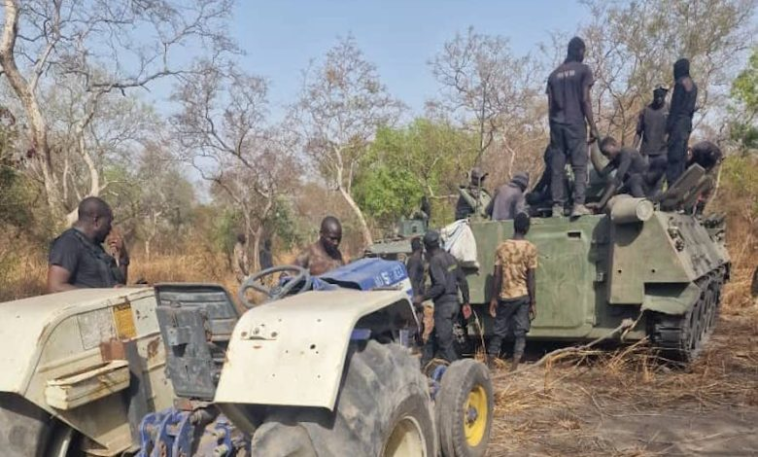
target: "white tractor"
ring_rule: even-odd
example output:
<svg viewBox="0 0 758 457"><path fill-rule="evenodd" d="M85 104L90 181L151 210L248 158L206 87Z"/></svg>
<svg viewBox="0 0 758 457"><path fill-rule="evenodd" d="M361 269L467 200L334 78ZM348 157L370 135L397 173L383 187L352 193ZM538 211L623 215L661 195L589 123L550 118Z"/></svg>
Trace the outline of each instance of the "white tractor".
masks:
<svg viewBox="0 0 758 457"><path fill-rule="evenodd" d="M493 392L489 373L484 364L468 359L437 367L426 377L408 346L418 326L403 264L379 259L364 259L315 279L298 267L278 267L249 278L240 296L249 309L241 315L226 290L219 286L202 284L168 284L147 288L77 290L0 304L0 454L4 457L138 456L143 457L236 456L484 456L488 444L493 415ZM270 298L266 304L253 306L243 297L249 287L264 291ZM260 278L286 270L291 274L272 290L261 286Z"/></svg>

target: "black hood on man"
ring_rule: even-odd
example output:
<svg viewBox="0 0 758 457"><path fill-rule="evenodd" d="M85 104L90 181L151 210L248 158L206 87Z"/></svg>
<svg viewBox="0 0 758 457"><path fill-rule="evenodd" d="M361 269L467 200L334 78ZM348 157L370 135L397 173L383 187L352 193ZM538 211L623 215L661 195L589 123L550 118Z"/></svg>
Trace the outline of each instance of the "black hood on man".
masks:
<svg viewBox="0 0 758 457"><path fill-rule="evenodd" d="M676 61L674 65L674 79L678 80L683 77L690 76L690 60L683 58Z"/></svg>

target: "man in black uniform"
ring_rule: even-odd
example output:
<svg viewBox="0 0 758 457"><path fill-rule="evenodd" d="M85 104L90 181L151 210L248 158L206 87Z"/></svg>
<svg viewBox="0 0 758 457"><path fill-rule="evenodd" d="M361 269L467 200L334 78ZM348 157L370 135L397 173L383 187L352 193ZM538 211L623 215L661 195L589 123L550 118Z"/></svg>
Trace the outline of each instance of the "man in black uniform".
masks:
<svg viewBox="0 0 758 457"><path fill-rule="evenodd" d="M636 128L636 135L633 144L648 161L650 177L655 179L655 186L657 191L662 183L661 179L664 175L667 167L666 140L666 127L668 111L665 101L667 89L659 85L653 92L653 102L640 112Z"/></svg>
<svg viewBox="0 0 758 457"><path fill-rule="evenodd" d="M668 135L668 161L666 173L666 179L669 187L673 185L680 176L684 173L687 160L688 141L692 128L692 120L696 107L698 88L690 76L690 62L686 59L680 59L674 65L673 71L675 82L667 124L666 131Z"/></svg>
<svg viewBox="0 0 758 457"><path fill-rule="evenodd" d="M416 237L411 240L412 253L408 258L406 262L406 268L413 291L415 295L423 295L424 289L424 263L422 242L420 238Z"/></svg>
<svg viewBox="0 0 758 457"><path fill-rule="evenodd" d="M698 198L694 208L695 214L702 214L713 193L717 179L718 171L719 166L723 159L723 153L717 145L709 141L701 141L691 147L687 167L696 164L702 167L706 173L697 187Z"/></svg>
<svg viewBox="0 0 758 457"><path fill-rule="evenodd" d="M611 137L605 137L600 144L600 150L610 161L599 174L604 178L608 177L612 171L617 171L614 179L609 182L603 197L598 205L601 209L613 195L623 187L634 197L641 198L646 197L650 189L651 182L649 176L647 176L648 166L644 158L636 149L628 147L620 147L617 141Z"/></svg>
<svg viewBox="0 0 758 457"><path fill-rule="evenodd" d="M414 304L419 307L425 300L434 300L434 328L433 333L424 347L422 362L422 367L433 359L439 350L441 357L450 362L454 362L458 358L453 345L454 341L453 323L457 321L460 308L458 297L459 288L464 302L464 316L470 312L469 299L469 289L467 280L457 261L452 255L440 248L440 236L438 232L432 230L425 234L423 240L429 263L430 286L423 294L414 296Z"/></svg>
<svg viewBox="0 0 758 457"><path fill-rule="evenodd" d="M47 281L48 294L80 288L111 288L126 284L129 262L129 258L120 237L114 237L110 249L118 258L118 262L101 247L111 231L111 225L113 217L111 209L106 202L96 197L88 197L80 202L78 209L78 219L72 228L65 231L53 241L49 255L49 265Z"/></svg>
<svg viewBox="0 0 758 457"><path fill-rule="evenodd" d="M575 176L572 216L591 214L584 205L587 182L588 151L587 146L587 123L590 130L590 142L598 138L598 133L591 109L590 90L593 83L593 75L589 67L583 63L585 52L585 44L581 38L573 37L569 43L566 61L549 75L546 92L548 97L551 146L553 150L551 189L554 216L562 216L566 199L564 179L564 169L567 159L571 165Z"/></svg>

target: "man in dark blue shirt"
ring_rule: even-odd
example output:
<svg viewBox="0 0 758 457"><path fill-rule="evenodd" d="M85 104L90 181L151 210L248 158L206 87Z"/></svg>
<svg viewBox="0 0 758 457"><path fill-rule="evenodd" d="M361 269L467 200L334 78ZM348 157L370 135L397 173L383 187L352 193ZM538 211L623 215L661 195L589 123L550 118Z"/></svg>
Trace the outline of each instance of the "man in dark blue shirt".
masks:
<svg viewBox="0 0 758 457"><path fill-rule="evenodd" d="M692 121L696 106L698 88L690 76L690 62L686 59L680 59L674 65L673 70L675 82L666 129L668 136L668 164L666 172L666 180L670 188L684 172L686 168L687 159L688 143L692 128Z"/></svg>
<svg viewBox="0 0 758 457"><path fill-rule="evenodd" d="M78 208L78 219L74 226L61 234L53 243L50 249L47 288L49 293L58 292L80 288L111 288L126 284L129 262L129 258L120 237L114 238L109 247L116 257L107 254L102 246L111 231L112 212L107 203L96 197L88 197L81 201Z"/></svg>
<svg viewBox="0 0 758 457"><path fill-rule="evenodd" d="M587 182L588 149L587 144L587 124L590 130L590 142L598 138L598 131L593 117L590 98L590 89L594 82L592 72L588 66L583 63L586 48L582 39L574 36L569 43L566 61L549 75L546 92L548 97L551 147L553 149L551 191L553 202L553 216L562 216L566 198L564 184L564 169L567 159L571 165L575 176L572 216L590 214L589 210L584 206Z"/></svg>

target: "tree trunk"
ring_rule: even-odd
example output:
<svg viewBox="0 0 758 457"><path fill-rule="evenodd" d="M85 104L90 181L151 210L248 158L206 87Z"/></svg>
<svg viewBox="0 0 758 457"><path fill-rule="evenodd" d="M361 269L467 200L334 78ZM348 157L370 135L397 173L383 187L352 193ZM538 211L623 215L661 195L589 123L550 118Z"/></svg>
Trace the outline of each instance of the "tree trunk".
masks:
<svg viewBox="0 0 758 457"><path fill-rule="evenodd" d="M366 220L361 210L350 194L347 192L343 186L339 185L338 188L341 194L353 211L356 217L358 218L361 228L362 235L365 246L362 246L365 248L373 244L373 239Z"/></svg>
<svg viewBox="0 0 758 457"><path fill-rule="evenodd" d="M47 137L47 126L36 96L29 83L19 70L15 61L15 44L18 34L19 6L17 0L4 0L5 21L0 48L0 64L14 92L23 106L30 123L32 146L36 161L40 163L47 203L52 213L59 216L62 208L62 203L52 169L49 144Z"/></svg>
<svg viewBox="0 0 758 457"><path fill-rule="evenodd" d="M255 232L255 236L252 248L252 256L251 271L257 272L261 270L260 261L260 251L261 241L264 231L263 224L260 224Z"/></svg>

